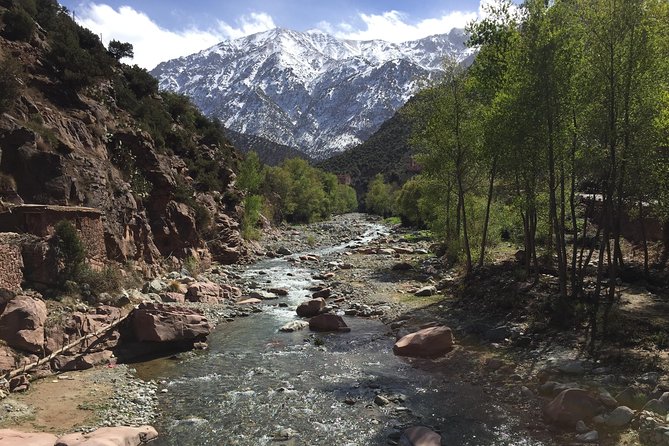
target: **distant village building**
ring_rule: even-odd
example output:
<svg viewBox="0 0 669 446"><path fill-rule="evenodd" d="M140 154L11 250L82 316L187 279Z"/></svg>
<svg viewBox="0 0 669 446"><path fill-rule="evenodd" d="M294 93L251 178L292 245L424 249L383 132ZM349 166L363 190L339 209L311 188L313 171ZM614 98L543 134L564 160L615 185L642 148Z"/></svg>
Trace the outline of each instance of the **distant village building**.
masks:
<svg viewBox="0 0 669 446"><path fill-rule="evenodd" d="M349 186L352 184L352 178L350 174L339 174L338 173L337 178L340 184L346 185Z"/></svg>

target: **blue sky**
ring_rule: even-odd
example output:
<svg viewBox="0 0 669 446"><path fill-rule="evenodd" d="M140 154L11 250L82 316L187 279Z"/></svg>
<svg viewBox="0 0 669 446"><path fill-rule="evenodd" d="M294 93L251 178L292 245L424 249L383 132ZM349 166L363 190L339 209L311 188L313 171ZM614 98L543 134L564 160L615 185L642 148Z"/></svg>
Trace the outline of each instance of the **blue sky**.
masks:
<svg viewBox="0 0 669 446"><path fill-rule="evenodd" d="M227 39L234 39L276 27L280 27L303 31L319 29L339 37L359 40L382 39L396 42L418 39L429 35L448 32L454 27L461 27L481 14L480 2L489 0L413 0L409 1L389 0L251 0L221 1L130 0L118 1L61 0L62 4L75 13L78 21L100 35L105 43L114 38L134 44L135 56L133 62L149 70L162 61L194 53Z"/></svg>

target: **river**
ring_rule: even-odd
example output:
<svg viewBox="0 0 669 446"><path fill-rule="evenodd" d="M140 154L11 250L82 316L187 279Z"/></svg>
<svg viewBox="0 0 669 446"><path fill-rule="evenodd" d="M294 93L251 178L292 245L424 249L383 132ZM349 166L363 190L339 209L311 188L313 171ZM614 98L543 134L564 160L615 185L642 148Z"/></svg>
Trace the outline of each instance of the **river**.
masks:
<svg viewBox="0 0 669 446"><path fill-rule="evenodd" d="M514 432L514 421L499 408L479 383L462 381L449 367L430 367L428 362L398 358L391 353L394 339L385 325L376 319L345 317L351 333L315 334L306 330L290 333L281 333L277 329L289 321L296 320L295 307L310 295L306 288L318 282L311 277L316 272L303 265L295 266L283 258L262 261L248 267L243 274L246 279L288 289L289 295L280 299L289 307L266 306L263 312L218 326L209 339L209 350L181 356L176 359L160 359L136 365L138 377L159 381L164 391L159 394L160 415L155 424L161 435L155 446L256 445L280 444L291 445L375 445L395 444L402 429L415 425L424 425L440 431L445 445L540 445ZM364 244L385 233L384 226L369 223L369 228L359 243ZM314 253L325 256L335 254L350 247L349 242L324 248ZM381 406L374 402L378 394L390 402Z"/></svg>

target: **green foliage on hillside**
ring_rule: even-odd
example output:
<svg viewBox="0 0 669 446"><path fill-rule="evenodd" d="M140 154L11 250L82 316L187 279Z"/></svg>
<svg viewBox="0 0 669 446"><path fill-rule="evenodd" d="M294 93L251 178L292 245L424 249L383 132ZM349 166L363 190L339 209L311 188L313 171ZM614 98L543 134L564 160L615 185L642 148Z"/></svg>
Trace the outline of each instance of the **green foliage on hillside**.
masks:
<svg viewBox="0 0 669 446"><path fill-rule="evenodd" d="M9 110L20 94L20 88L21 68L18 62L11 56L6 56L4 59L0 60L0 113L2 113Z"/></svg>
<svg viewBox="0 0 669 446"><path fill-rule="evenodd" d="M243 233L248 238L253 238L258 235L256 229L261 213L274 222L288 221L294 223L304 223L324 219L331 215L354 211L357 207L356 193L351 187L340 184L336 176L313 167L305 160L298 158L288 159L279 166L264 166L255 152L250 152L241 164L237 184L247 195L244 201L245 207L245 214L242 224Z"/></svg>
<svg viewBox="0 0 669 446"><path fill-rule="evenodd" d="M317 164L317 167L339 175L351 175L351 184L355 189L359 197L363 197L368 187L368 183L379 173L383 173L387 180L391 182L401 184L414 174L411 161L412 151L412 145L410 139L416 117L406 113L406 108L399 111L387 121L365 142L344 152ZM409 104L420 101L421 97L410 99Z"/></svg>
<svg viewBox="0 0 669 446"><path fill-rule="evenodd" d="M3 14L2 19L5 25L2 34L4 37L10 40L14 40L29 41L35 29L35 23L30 14L29 14L22 8L18 7L18 8L8 10Z"/></svg>
<svg viewBox="0 0 669 446"><path fill-rule="evenodd" d="M635 248L644 254L642 265L632 265L649 278L651 263L644 216L650 214L667 222L669 205L667 190L669 120L666 113L669 95L669 4L663 0L638 0L619 2L600 0L525 1L521 6L502 0L488 4L487 17L470 27L470 44L481 50L469 71L450 64L442 81L421 94L427 101L410 104L408 114L417 117L411 139L423 173L403 187L396 205L406 223L424 224L440 233L454 258L460 259L467 274L485 262L487 249L503 236L522 243L524 275L537 281L543 268L554 271L557 283L553 323L565 324L573 320L577 305L586 308L591 342L606 334L606 317L617 300L617 278L630 268L630 253L623 239L623 222L629 219L641 229ZM585 207L583 193L597 193L597 201ZM659 265L669 260L669 240L664 240L664 256ZM589 274L594 283L585 283ZM578 243L592 238L594 243Z"/></svg>

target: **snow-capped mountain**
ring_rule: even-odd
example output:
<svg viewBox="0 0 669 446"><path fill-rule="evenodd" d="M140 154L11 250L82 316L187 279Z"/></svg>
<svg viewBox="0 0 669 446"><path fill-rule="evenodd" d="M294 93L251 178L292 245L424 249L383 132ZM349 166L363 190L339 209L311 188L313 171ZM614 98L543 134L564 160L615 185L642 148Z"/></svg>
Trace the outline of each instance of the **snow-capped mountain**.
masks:
<svg viewBox="0 0 669 446"><path fill-rule="evenodd" d="M428 80L438 74L446 56L461 62L471 56L472 50L465 47L466 36L462 30L399 44L376 40L372 41L341 40L319 31L299 32L283 29L275 29L235 40L222 42L213 47L195 54L162 63L151 72L159 81L161 88L187 94L207 115L219 118L225 126L238 132L260 136L285 145L295 147L316 159L329 157L366 139Z"/></svg>

